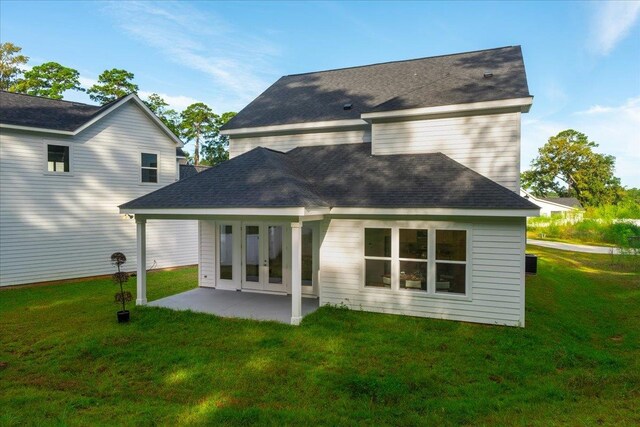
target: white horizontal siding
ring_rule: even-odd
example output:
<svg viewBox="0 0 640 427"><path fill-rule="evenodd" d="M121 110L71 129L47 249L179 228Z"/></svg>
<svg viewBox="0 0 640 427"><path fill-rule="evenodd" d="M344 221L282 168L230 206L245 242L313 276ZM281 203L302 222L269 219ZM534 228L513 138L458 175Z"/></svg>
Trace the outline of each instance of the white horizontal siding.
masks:
<svg viewBox="0 0 640 427"><path fill-rule="evenodd" d="M524 220L504 218L499 222L487 220L473 220L471 233L471 300L437 298L411 291L388 291L362 288L363 276L362 265L364 245L362 241L364 222L359 220L334 219L325 221L322 228L322 244L320 254L320 303L337 305L344 304L353 309L387 313L494 324L515 325L524 325L524 292L523 274L525 227Z"/></svg>
<svg viewBox="0 0 640 427"><path fill-rule="evenodd" d="M200 220L200 251L199 274L199 286L206 287L215 287L216 283L216 278L215 245L215 225L214 221L210 221Z"/></svg>
<svg viewBox="0 0 640 427"><path fill-rule="evenodd" d="M408 154L440 152L508 188L514 191L519 191L520 152L520 113L501 113L503 114L480 115L464 117L443 118L381 123L373 123L372 128L372 152L377 155L392 154Z"/></svg>
<svg viewBox="0 0 640 427"><path fill-rule="evenodd" d="M262 147L284 152L289 151L297 147L304 146L332 145L354 143L371 142L371 136L370 129L364 130L355 130L291 134L267 136L240 137L236 136L231 136L229 149L230 153L230 158L232 158L249 151L257 147Z"/></svg>
<svg viewBox="0 0 640 427"><path fill-rule="evenodd" d="M108 257L115 251L124 252L128 256L127 270L135 270L135 222L120 215L118 209L119 205L175 181L175 145L135 104L129 103L75 137L6 130L0 130L0 286L113 273ZM160 221L150 220L147 225L147 266L166 267L197 263L197 221ZM46 144L68 144L72 147L71 172L69 176L45 174ZM160 163L158 184L140 184L140 156L141 152L158 153Z"/></svg>

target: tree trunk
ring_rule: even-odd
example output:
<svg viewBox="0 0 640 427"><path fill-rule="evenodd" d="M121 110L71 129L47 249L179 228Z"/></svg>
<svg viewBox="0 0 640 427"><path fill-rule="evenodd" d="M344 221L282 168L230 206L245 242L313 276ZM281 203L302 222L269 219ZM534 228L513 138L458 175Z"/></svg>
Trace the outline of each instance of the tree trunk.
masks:
<svg viewBox="0 0 640 427"><path fill-rule="evenodd" d="M195 145L194 162L195 166L198 166L199 164L199 143L200 135L199 130L196 135Z"/></svg>

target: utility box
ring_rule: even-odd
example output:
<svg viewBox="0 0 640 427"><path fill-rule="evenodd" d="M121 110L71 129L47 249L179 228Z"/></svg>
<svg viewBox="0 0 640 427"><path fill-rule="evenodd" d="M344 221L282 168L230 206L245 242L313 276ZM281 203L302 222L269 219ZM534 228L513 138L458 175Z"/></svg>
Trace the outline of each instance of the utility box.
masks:
<svg viewBox="0 0 640 427"><path fill-rule="evenodd" d="M532 254L525 254L525 270L526 274L530 274L534 275L537 274L537 256Z"/></svg>

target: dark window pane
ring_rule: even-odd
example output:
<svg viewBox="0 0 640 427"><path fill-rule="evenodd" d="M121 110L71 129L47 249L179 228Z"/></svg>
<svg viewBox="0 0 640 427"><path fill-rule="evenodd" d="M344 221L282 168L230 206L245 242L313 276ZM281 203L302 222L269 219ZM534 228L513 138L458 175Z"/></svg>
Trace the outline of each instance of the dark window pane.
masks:
<svg viewBox="0 0 640 427"><path fill-rule="evenodd" d="M155 169L142 169L142 182L155 183L157 183L157 170Z"/></svg>
<svg viewBox="0 0 640 427"><path fill-rule="evenodd" d="M436 292L441 293L453 293L462 294L466 293L466 277L465 279L466 271L466 265L460 264L436 263Z"/></svg>
<svg viewBox="0 0 640 427"><path fill-rule="evenodd" d="M302 231L301 251L302 253L301 280L303 286L313 286L313 232L312 228L303 226Z"/></svg>
<svg viewBox="0 0 640 427"><path fill-rule="evenodd" d="M403 229L399 229L399 244L400 258L427 259L428 245L428 230Z"/></svg>
<svg viewBox="0 0 640 427"><path fill-rule="evenodd" d="M391 261L366 259L365 262L366 267L365 286L374 287L387 288L391 288Z"/></svg>
<svg viewBox="0 0 640 427"><path fill-rule="evenodd" d="M233 240L232 225L220 225L220 266L219 264L220 271L220 279L231 280L233 279Z"/></svg>
<svg viewBox="0 0 640 427"><path fill-rule="evenodd" d="M436 260L466 261L466 231L462 230L436 230Z"/></svg>
<svg viewBox="0 0 640 427"><path fill-rule="evenodd" d="M157 158L157 154L142 153L142 167L158 168Z"/></svg>
<svg viewBox="0 0 640 427"><path fill-rule="evenodd" d="M69 147L67 146L48 145L48 171L63 172L69 172Z"/></svg>
<svg viewBox="0 0 640 427"><path fill-rule="evenodd" d="M405 289L412 289L427 290L427 262L400 261L400 288Z"/></svg>
<svg viewBox="0 0 640 427"><path fill-rule="evenodd" d="M391 257L391 229L381 228L365 228L365 256L386 257Z"/></svg>
<svg viewBox="0 0 640 427"><path fill-rule="evenodd" d="M282 236L282 226L269 226L268 229L269 276L269 283L274 283L279 284L283 282L283 264L282 266L283 256L282 245L283 241Z"/></svg>

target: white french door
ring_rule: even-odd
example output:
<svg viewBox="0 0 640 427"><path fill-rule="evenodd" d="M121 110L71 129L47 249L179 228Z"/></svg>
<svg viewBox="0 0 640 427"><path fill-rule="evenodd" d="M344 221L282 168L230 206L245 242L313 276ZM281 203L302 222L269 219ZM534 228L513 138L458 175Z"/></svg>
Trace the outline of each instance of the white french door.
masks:
<svg viewBox="0 0 640 427"><path fill-rule="evenodd" d="M263 291L286 292L287 288L285 277L285 224L261 222L251 223L246 222L242 226L242 289Z"/></svg>

